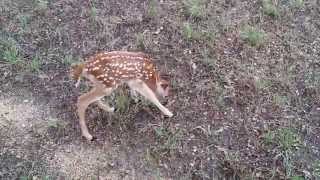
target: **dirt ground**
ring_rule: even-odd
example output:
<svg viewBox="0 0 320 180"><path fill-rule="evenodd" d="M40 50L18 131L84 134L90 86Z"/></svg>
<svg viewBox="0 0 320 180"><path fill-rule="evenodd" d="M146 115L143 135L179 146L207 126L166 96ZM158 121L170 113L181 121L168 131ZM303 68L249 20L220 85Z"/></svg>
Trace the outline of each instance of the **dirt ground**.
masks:
<svg viewBox="0 0 320 180"><path fill-rule="evenodd" d="M320 179L320 5L318 0L276 0L272 1L258 0L180 0L141 1L135 0L0 0L0 179L188 179L241 179ZM90 88L83 82L78 89L69 77L70 63L83 61L87 57L97 52L112 50L142 51L151 55L160 71L169 75L172 88L167 107L176 114L171 118L165 118L156 107L142 99L135 101L129 96L127 88L123 87L109 98L118 110L112 114L104 112L94 104L86 111L89 130L98 139L91 143L81 137L75 105L78 96ZM248 26L254 27L253 31L247 30Z"/></svg>

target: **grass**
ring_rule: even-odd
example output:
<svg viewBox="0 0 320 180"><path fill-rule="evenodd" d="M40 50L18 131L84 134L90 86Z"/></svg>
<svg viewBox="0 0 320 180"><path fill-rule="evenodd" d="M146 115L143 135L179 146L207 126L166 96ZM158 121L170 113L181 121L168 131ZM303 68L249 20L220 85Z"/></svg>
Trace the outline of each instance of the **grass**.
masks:
<svg viewBox="0 0 320 180"><path fill-rule="evenodd" d="M4 51L3 55L3 59L7 62L11 64L17 64L20 60L19 51L18 53L18 48L16 46L12 46L8 48Z"/></svg>
<svg viewBox="0 0 320 180"><path fill-rule="evenodd" d="M130 102L130 98L123 88L118 88L118 90L115 97L115 104L118 112L123 113L127 111L129 107Z"/></svg>
<svg viewBox="0 0 320 180"><path fill-rule="evenodd" d="M263 12L267 15L273 17L275 17L279 16L279 11L276 6L275 6L271 0L263 0Z"/></svg>
<svg viewBox="0 0 320 180"><path fill-rule="evenodd" d="M272 96L272 101L275 105L282 106L286 105L288 102L288 97L286 96L276 94Z"/></svg>
<svg viewBox="0 0 320 180"><path fill-rule="evenodd" d="M40 10L44 10L48 8L48 1L46 0L37 0L35 1L36 5L36 9Z"/></svg>
<svg viewBox="0 0 320 180"><path fill-rule="evenodd" d="M194 35L195 33L193 28L190 23L184 23L182 33L183 31L183 36L188 40L194 39Z"/></svg>
<svg viewBox="0 0 320 180"><path fill-rule="evenodd" d="M304 5L304 0L290 0L290 3L291 7L296 8L302 8Z"/></svg>
<svg viewBox="0 0 320 180"><path fill-rule="evenodd" d="M166 127L163 125L159 126L161 127L155 127L154 130L157 140L159 143L156 151L161 154L164 153L164 154L169 153L174 149L175 149L179 146L178 145L183 133L181 129L170 129Z"/></svg>
<svg viewBox="0 0 320 180"><path fill-rule="evenodd" d="M147 6L147 8L146 13L147 17L152 18L156 16L157 15L156 2L155 0L150 0Z"/></svg>
<svg viewBox="0 0 320 180"><path fill-rule="evenodd" d="M36 57L33 57L32 61L30 62L29 66L28 66L31 72L39 72L41 65L40 59L38 55L34 56Z"/></svg>
<svg viewBox="0 0 320 180"><path fill-rule="evenodd" d="M240 34L240 38L246 42L253 46L261 46L263 44L265 36L266 36L264 32L261 31L254 27L250 26L246 26L241 30Z"/></svg>
<svg viewBox="0 0 320 180"><path fill-rule="evenodd" d="M144 33L138 33L136 36L136 41L137 47L143 50L145 50L146 46L145 48L145 38L143 34Z"/></svg>
<svg viewBox="0 0 320 180"><path fill-rule="evenodd" d="M76 62L73 57L72 55L65 55L62 61L63 63L64 64L70 66L68 65L72 65L71 64Z"/></svg>
<svg viewBox="0 0 320 180"><path fill-rule="evenodd" d="M202 62L206 65L212 68L216 65L216 60L211 56L213 55L209 52L208 48L204 48L201 52L202 58Z"/></svg>
<svg viewBox="0 0 320 180"><path fill-rule="evenodd" d="M26 28L29 20L29 17L23 14L19 14L17 18L19 23L22 28Z"/></svg>
<svg viewBox="0 0 320 180"><path fill-rule="evenodd" d="M185 10L186 14L194 18L202 18L206 16L205 10L206 10L204 3L206 3L202 0L184 0L183 3Z"/></svg>
<svg viewBox="0 0 320 180"><path fill-rule="evenodd" d="M313 165L313 170L312 174L316 179L320 179L320 160L317 160Z"/></svg>
<svg viewBox="0 0 320 180"><path fill-rule="evenodd" d="M274 144L279 152L279 154L282 158L283 166L285 170L286 176L286 177L294 179L300 177L294 175L294 161L292 160L293 156L295 156L296 151L301 144L301 141L299 136L293 129L289 128L281 128L275 131L268 131L264 136L264 142L268 144Z"/></svg>

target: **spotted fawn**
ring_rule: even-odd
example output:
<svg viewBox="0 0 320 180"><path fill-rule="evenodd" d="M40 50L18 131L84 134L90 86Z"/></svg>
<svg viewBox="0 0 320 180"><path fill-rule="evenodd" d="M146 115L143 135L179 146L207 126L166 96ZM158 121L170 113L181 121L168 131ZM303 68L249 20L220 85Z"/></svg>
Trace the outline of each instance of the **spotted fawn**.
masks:
<svg viewBox="0 0 320 180"><path fill-rule="evenodd" d="M160 73L156 69L152 59L147 54L139 52L115 51L107 52L98 53L87 58L85 62L71 65L71 75L73 79L77 81L76 86L78 86L80 81L80 77L83 76L91 82L93 87L90 91L78 97L77 106L77 112L82 134L87 140L94 140L93 136L89 132L85 120L85 111L90 104L95 102L102 109L108 112L113 112L115 107L110 107L108 103L104 104L101 100L104 96L108 96L121 84L126 83L130 88L132 90L137 92L153 103L168 117L172 117L173 113L163 106L158 99L158 96L163 97L168 96L169 90L169 83L160 77Z"/></svg>

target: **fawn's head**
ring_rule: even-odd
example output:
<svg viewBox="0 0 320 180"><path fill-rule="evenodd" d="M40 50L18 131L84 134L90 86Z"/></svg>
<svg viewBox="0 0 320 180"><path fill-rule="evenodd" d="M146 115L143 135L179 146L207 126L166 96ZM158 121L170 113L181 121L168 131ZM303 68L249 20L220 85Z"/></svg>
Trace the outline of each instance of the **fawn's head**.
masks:
<svg viewBox="0 0 320 180"><path fill-rule="evenodd" d="M156 82L156 90L155 88L157 95L158 95L164 98L168 96L169 96L169 90L170 90L168 78L165 77L167 76L162 75L161 77L158 73L157 75Z"/></svg>
<svg viewBox="0 0 320 180"><path fill-rule="evenodd" d="M75 64L71 64L70 73L71 78L74 80L78 80L80 76L80 75L82 72L84 65L83 63L73 63Z"/></svg>

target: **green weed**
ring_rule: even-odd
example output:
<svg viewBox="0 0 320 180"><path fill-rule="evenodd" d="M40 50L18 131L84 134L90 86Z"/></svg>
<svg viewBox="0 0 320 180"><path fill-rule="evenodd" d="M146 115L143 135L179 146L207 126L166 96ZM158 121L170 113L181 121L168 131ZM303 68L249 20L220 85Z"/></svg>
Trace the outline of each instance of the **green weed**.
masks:
<svg viewBox="0 0 320 180"><path fill-rule="evenodd" d="M31 72L38 72L40 68L41 64L40 59L38 55L36 55L32 60L29 65L29 68Z"/></svg>
<svg viewBox="0 0 320 180"><path fill-rule="evenodd" d="M313 165L313 169L312 174L316 179L320 179L320 160L317 160Z"/></svg>
<svg viewBox="0 0 320 180"><path fill-rule="evenodd" d="M278 134L277 137L279 145L283 152L284 151L292 151L300 144L300 140L298 135L292 130L288 128L280 128L282 129L278 130Z"/></svg>
<svg viewBox="0 0 320 180"><path fill-rule="evenodd" d="M143 33L140 33L136 35L136 43L139 49L140 48L144 50L146 48L145 45L145 39Z"/></svg>
<svg viewBox="0 0 320 180"><path fill-rule="evenodd" d="M296 8L302 8L304 5L304 0L290 0L290 3L291 7Z"/></svg>
<svg viewBox="0 0 320 180"><path fill-rule="evenodd" d="M276 17L279 16L279 12L277 8L272 2L271 0L263 0L263 12L268 15L272 17Z"/></svg>
<svg viewBox="0 0 320 180"><path fill-rule="evenodd" d="M157 12L156 7L156 1L154 0L150 0L148 5L147 8L147 13L146 11L147 17L151 18L156 16Z"/></svg>
<svg viewBox="0 0 320 180"><path fill-rule="evenodd" d="M72 55L66 55L63 60L63 62L62 60L63 64L68 65L72 65L70 64L75 63L75 60L74 60Z"/></svg>
<svg viewBox="0 0 320 180"><path fill-rule="evenodd" d="M243 28L243 29L240 33L240 38L249 43L253 46L260 46L263 42L265 37L265 33L255 28L250 26L247 26Z"/></svg>
<svg viewBox="0 0 320 180"><path fill-rule="evenodd" d="M271 82L272 84L271 80L260 78L256 80L255 83L256 87L261 90L264 89L266 89L271 86Z"/></svg>
<svg viewBox="0 0 320 180"><path fill-rule="evenodd" d="M301 176L293 176L288 179L292 180L306 180Z"/></svg>
<svg viewBox="0 0 320 180"><path fill-rule="evenodd" d="M184 0L183 3L185 10L187 15L196 18L202 18L206 16L205 9L204 1L202 0Z"/></svg>
<svg viewBox="0 0 320 180"><path fill-rule="evenodd" d="M8 63L13 65L18 63L20 60L19 51L14 41L8 41L7 43L7 47L5 47L5 49L3 53L3 60Z"/></svg>
<svg viewBox="0 0 320 180"><path fill-rule="evenodd" d="M286 96L284 96L276 94L272 96L272 100L275 105L282 106L286 105L288 102L288 97Z"/></svg>
<svg viewBox="0 0 320 180"><path fill-rule="evenodd" d="M22 28L26 28L27 25L29 20L29 17L23 14L19 14L17 17L17 19L19 23Z"/></svg>
<svg viewBox="0 0 320 180"><path fill-rule="evenodd" d="M161 143L159 144L161 144L159 148L160 151L169 152L173 149L177 149L176 148L182 136L182 130L178 129L172 131L162 126L160 127L158 127L154 128L155 134L158 139Z"/></svg>
<svg viewBox="0 0 320 180"><path fill-rule="evenodd" d="M285 170L287 178L288 177L296 178L299 176L294 176L293 173L293 163L292 158L294 155L296 151L296 149L301 143L300 139L297 133L295 133L292 129L288 128L282 128L275 131L271 131L267 132L264 136L264 141L267 143L271 144L275 144L278 149L279 147L281 157L283 158L283 166Z"/></svg>
<svg viewBox="0 0 320 180"><path fill-rule="evenodd" d="M189 40L193 39L193 36L194 32L193 28L190 23L185 23L183 26L183 34L185 38Z"/></svg>
<svg viewBox="0 0 320 180"><path fill-rule="evenodd" d="M263 140L264 138L265 143L270 144L274 143L275 135L276 135L275 132L271 131L269 131L263 135Z"/></svg>
<svg viewBox="0 0 320 180"><path fill-rule="evenodd" d="M126 111L127 111L128 107L129 107L130 99L126 93L125 94L124 90L120 90L120 92L119 90L115 98L115 103L117 108L120 113L122 113Z"/></svg>
<svg viewBox="0 0 320 180"><path fill-rule="evenodd" d="M90 14L89 12L91 19L96 19L97 13L97 11L96 7L92 6L90 10Z"/></svg>
<svg viewBox="0 0 320 180"><path fill-rule="evenodd" d="M36 0L36 5L37 9L42 10L43 10L47 9L48 5L48 1L46 0Z"/></svg>
<svg viewBox="0 0 320 180"><path fill-rule="evenodd" d="M207 48L203 48L205 49L201 51L202 59L203 62L210 67L214 67L216 63L215 59L213 58L211 54Z"/></svg>

